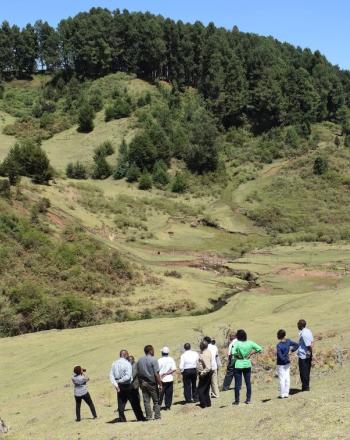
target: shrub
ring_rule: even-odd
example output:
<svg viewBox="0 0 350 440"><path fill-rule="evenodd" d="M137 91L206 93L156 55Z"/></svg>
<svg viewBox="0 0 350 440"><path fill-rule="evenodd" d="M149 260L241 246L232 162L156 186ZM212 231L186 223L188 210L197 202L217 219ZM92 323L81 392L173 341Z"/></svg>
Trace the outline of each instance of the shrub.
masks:
<svg viewBox="0 0 350 440"><path fill-rule="evenodd" d="M116 180L124 178L126 175L129 167L128 152L128 146L126 143L125 139L123 138L122 142L119 147L119 152L117 166L114 172L113 177Z"/></svg>
<svg viewBox="0 0 350 440"><path fill-rule="evenodd" d="M129 168L126 174L126 180L131 183L137 181L139 178L141 173L139 168L138 167L135 163L132 163Z"/></svg>
<svg viewBox="0 0 350 440"><path fill-rule="evenodd" d="M48 209L51 207L51 203L50 200L44 197L42 199L41 197L37 203L37 209L39 213L47 213Z"/></svg>
<svg viewBox="0 0 350 440"><path fill-rule="evenodd" d="M141 169L152 170L155 163L157 159L157 150L148 133L144 132L134 137L129 146L129 161L134 163Z"/></svg>
<svg viewBox="0 0 350 440"><path fill-rule="evenodd" d="M338 147L340 146L341 142L339 136L336 136L334 140L334 144Z"/></svg>
<svg viewBox="0 0 350 440"><path fill-rule="evenodd" d="M94 111L92 107L87 103L85 103L80 107L78 117L78 131L83 133L87 133L91 132L94 128L94 121L93 123L94 115Z"/></svg>
<svg viewBox="0 0 350 440"><path fill-rule="evenodd" d="M67 177L74 179L87 179L88 175L86 167L80 162L78 160L77 162L68 164L66 169L66 173Z"/></svg>
<svg viewBox="0 0 350 440"><path fill-rule="evenodd" d="M154 166L153 173L153 181L157 187L162 187L166 186L169 182L169 175L167 171L167 167L164 161L157 161Z"/></svg>
<svg viewBox="0 0 350 440"><path fill-rule="evenodd" d="M182 193L186 192L188 188L188 184L186 176L182 173L177 173L173 180L171 188L172 192L177 193Z"/></svg>
<svg viewBox="0 0 350 440"><path fill-rule="evenodd" d="M130 116L132 108L131 107L130 103L123 99L121 99L106 107L105 112L105 121L108 122L112 120L124 118Z"/></svg>
<svg viewBox="0 0 350 440"><path fill-rule="evenodd" d="M3 99L4 94L4 90L5 90L4 86L2 82L0 82L0 99Z"/></svg>
<svg viewBox="0 0 350 440"><path fill-rule="evenodd" d="M316 158L314 162L313 171L315 175L323 175L328 169L328 163L327 159L324 158L319 156L319 157Z"/></svg>
<svg viewBox="0 0 350 440"><path fill-rule="evenodd" d="M47 183L52 177L52 170L47 156L40 146L31 142L16 143L11 149L4 161L1 167L3 173L8 177L9 177L10 183L17 180L17 176L21 175L31 177L34 183Z"/></svg>
<svg viewBox="0 0 350 440"><path fill-rule="evenodd" d="M141 176L139 182L138 188L142 190L148 190L152 188L152 179L151 175L147 172L144 172Z"/></svg>
<svg viewBox="0 0 350 440"><path fill-rule="evenodd" d="M100 89L99 89L96 88L91 91L91 94L88 101L90 106L94 109L95 112L98 112L102 110L103 108L103 100L102 95Z"/></svg>
<svg viewBox="0 0 350 440"><path fill-rule="evenodd" d="M172 277L180 279L181 278L182 278L181 272L180 274L179 272L175 270L170 270L172 271L165 271L164 275L168 277Z"/></svg>
<svg viewBox="0 0 350 440"><path fill-rule="evenodd" d="M107 162L104 156L99 156L101 157L96 158L93 172L92 177L94 179L105 179L109 177L112 173L111 167L110 166Z"/></svg>
<svg viewBox="0 0 350 440"><path fill-rule="evenodd" d="M9 179L0 179L0 197L7 198L5 199L10 199L11 195L10 187L10 183Z"/></svg>
<svg viewBox="0 0 350 440"><path fill-rule="evenodd" d="M114 154L115 151L111 141L104 141L100 146L95 149L94 156L94 160L95 160L100 157L106 157L111 155Z"/></svg>
<svg viewBox="0 0 350 440"><path fill-rule="evenodd" d="M345 138L344 143L345 147L350 148L350 134L346 135Z"/></svg>

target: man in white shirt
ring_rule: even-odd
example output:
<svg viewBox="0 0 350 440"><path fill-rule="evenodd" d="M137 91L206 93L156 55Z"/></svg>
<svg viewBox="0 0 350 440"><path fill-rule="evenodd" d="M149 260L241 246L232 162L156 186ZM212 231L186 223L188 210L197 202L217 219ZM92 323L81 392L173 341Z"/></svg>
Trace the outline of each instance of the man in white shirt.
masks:
<svg viewBox="0 0 350 440"><path fill-rule="evenodd" d="M310 391L310 377L312 362L313 335L310 329L306 328L306 321L302 319L298 321L297 326L299 330L299 339L298 358L300 377L302 385L302 391Z"/></svg>
<svg viewBox="0 0 350 440"><path fill-rule="evenodd" d="M180 365L179 367L183 377L184 395L186 403L196 402L198 401L197 388L197 363L199 358L199 354L195 351L191 350L191 345L188 343L184 343L184 352L181 356L180 361Z"/></svg>
<svg viewBox="0 0 350 440"><path fill-rule="evenodd" d="M165 410L170 410L172 404L173 392L173 384L174 378L173 374L176 370L176 366L175 362L173 358L168 355L170 351L168 347L163 347L161 351L162 357L158 361L160 370L159 371L160 376L163 386L160 396L160 404L161 406L164 398L165 404Z"/></svg>
<svg viewBox="0 0 350 440"><path fill-rule="evenodd" d="M228 354L228 360L226 373L223 384L223 391L228 391L232 382L234 375L234 370L235 370L233 361L232 356L232 350L234 346L237 341L236 334L235 332L231 332L229 335L229 339Z"/></svg>
<svg viewBox="0 0 350 440"><path fill-rule="evenodd" d="M212 356L212 367L211 388L211 397L216 398L220 397L219 396L218 375L218 356L219 358L218 350L217 346L214 344L212 344L212 340L209 336L205 336L204 339L208 344L208 350L211 352Z"/></svg>

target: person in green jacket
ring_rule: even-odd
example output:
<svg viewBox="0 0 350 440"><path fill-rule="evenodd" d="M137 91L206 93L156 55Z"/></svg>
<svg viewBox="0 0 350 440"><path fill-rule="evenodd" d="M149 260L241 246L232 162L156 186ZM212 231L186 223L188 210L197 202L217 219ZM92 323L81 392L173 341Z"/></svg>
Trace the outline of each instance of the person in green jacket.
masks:
<svg viewBox="0 0 350 440"><path fill-rule="evenodd" d="M240 392L242 384L242 376L244 376L247 391L246 395L246 399L245 403L247 404L251 403L251 371L252 363L250 357L256 353L262 352L262 347L252 341L247 340L247 333L242 329L237 331L237 336L236 334L237 341L232 350L232 358L235 363L235 371L234 375L235 379L235 400L233 403L234 405L238 405L240 401Z"/></svg>

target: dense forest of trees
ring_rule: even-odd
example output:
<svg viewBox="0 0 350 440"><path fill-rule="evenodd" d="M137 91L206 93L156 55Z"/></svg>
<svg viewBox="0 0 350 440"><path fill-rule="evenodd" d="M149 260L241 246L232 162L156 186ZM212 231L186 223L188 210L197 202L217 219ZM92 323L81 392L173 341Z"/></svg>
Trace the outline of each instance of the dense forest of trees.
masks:
<svg viewBox="0 0 350 440"><path fill-rule="evenodd" d="M231 31L216 27L211 23L206 27L199 22L187 24L147 13L131 13L125 11L94 8L89 11L61 21L55 29L47 23L39 21L22 29L5 21L0 28L0 74L4 79L28 77L40 69L51 72L62 71L69 77L75 74L79 79L96 78L115 71L132 72L145 79L164 79L171 82L179 91L188 86L195 87L202 93L210 109L225 128L249 124L255 133L260 133L277 126L290 125L335 119L338 112L344 106L350 107L350 73L330 64L318 51L314 53L273 39L240 32L235 26Z"/></svg>

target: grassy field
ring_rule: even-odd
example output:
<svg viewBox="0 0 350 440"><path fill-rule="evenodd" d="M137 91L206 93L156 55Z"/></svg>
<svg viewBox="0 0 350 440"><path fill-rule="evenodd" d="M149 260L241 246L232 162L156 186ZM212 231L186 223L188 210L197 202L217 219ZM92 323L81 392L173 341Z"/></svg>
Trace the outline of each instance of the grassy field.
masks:
<svg viewBox="0 0 350 440"><path fill-rule="evenodd" d="M272 248L264 253L250 253L235 265L260 270L260 288L236 295L227 305L217 312L205 316L155 319L130 323L122 323L60 332L54 331L0 340L1 359L0 372L2 378L1 415L13 428L7 439L94 439L129 438L137 436L182 438L194 435L230 439L241 438L243 429L252 438L293 439L345 439L350 426L347 415L350 405L350 393L343 384L350 371L349 365L314 370L312 391L308 394L298 394L283 402L277 400L277 385L272 373L265 379L254 383L254 402L252 406L231 407L232 392L222 394L211 409L204 412L193 406L174 405L173 410L163 415L162 421L148 424L117 425L107 423L115 418L115 396L107 378L110 365L120 349L126 347L137 356L141 356L142 348L146 343L154 343L157 353L164 344L169 345L175 358L179 359L182 343L189 341L196 345L201 331L216 336L219 343L223 342L223 328L246 327L250 337L266 346L275 344L275 331L284 326L291 337L296 337L296 322L301 316L307 319L318 340L316 344L316 359L325 350L348 349L350 341L350 329L348 325L350 276L349 272L350 248L320 245L293 249L289 253L283 248ZM95 422L85 418L78 427L74 421L72 391L69 381L71 368L77 362L87 368L92 380L90 386L100 417ZM181 387L178 383L175 394L175 402L182 400ZM281 270L287 265L291 272L285 277L284 286ZM298 378L293 375L292 388L299 387ZM129 411L126 416L132 421L133 417ZM339 281L335 284L330 281L335 277ZM85 407L84 416L88 417Z"/></svg>

